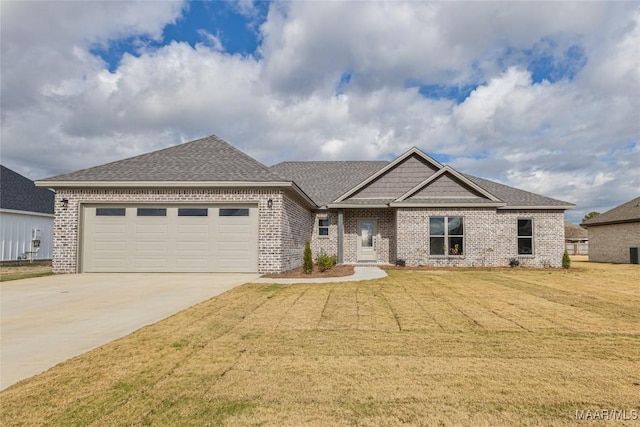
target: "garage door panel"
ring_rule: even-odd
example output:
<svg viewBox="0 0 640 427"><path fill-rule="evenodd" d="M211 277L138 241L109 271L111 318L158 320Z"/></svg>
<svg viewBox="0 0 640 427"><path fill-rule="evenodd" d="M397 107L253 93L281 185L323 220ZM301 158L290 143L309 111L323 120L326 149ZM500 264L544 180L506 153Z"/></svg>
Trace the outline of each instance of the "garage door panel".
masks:
<svg viewBox="0 0 640 427"><path fill-rule="evenodd" d="M179 255L184 253L195 252L201 252L208 253L210 245L208 241L186 241L182 242L176 242L176 249Z"/></svg>
<svg viewBox="0 0 640 427"><path fill-rule="evenodd" d="M178 234L197 234L204 235L208 234L209 230L209 225L205 223L206 224L178 224L177 228ZM206 217L201 217L207 220L209 219Z"/></svg>
<svg viewBox="0 0 640 427"><path fill-rule="evenodd" d="M258 208L254 205L222 205L228 209L249 209L249 216L222 216L218 214L220 205L187 205L188 209L208 209L208 216L178 216L178 205L131 206L126 207L126 216L97 216L95 206L85 206L83 213L82 271L97 272L105 271L180 272L256 272L258 264ZM139 206L166 210L166 216L136 216ZM107 206L117 208L123 206Z"/></svg>
<svg viewBox="0 0 640 427"><path fill-rule="evenodd" d="M158 269L163 270L167 265L167 261L166 257L139 257L135 259L134 266L138 268L149 269Z"/></svg>
<svg viewBox="0 0 640 427"><path fill-rule="evenodd" d="M137 234L148 234L146 235L166 234L168 231L168 226L164 224L137 224L135 229Z"/></svg>
<svg viewBox="0 0 640 427"><path fill-rule="evenodd" d="M119 240L104 240L100 241L96 241L93 246L95 250L102 251L106 253L109 251L113 251L117 253L122 253L127 250L127 245L125 241Z"/></svg>
<svg viewBox="0 0 640 427"><path fill-rule="evenodd" d="M249 242L225 242L224 245L218 245L219 251L219 257L224 257L228 253L232 253L242 252L246 254L249 252L250 246Z"/></svg>
<svg viewBox="0 0 640 427"><path fill-rule="evenodd" d="M206 258L189 258L185 259L180 259L176 260L176 268L183 270L193 270L197 269L199 271L207 271L209 263L209 260Z"/></svg>
<svg viewBox="0 0 640 427"><path fill-rule="evenodd" d="M107 236L114 235L126 235L127 232L125 224L96 224L95 229L95 234L102 234Z"/></svg>
<svg viewBox="0 0 640 427"><path fill-rule="evenodd" d="M223 224L218 227L218 233L222 235L227 235L232 234L230 235L241 234L250 234L252 228L247 224Z"/></svg>
<svg viewBox="0 0 640 427"><path fill-rule="evenodd" d="M160 253L165 254L167 251L167 243L162 241L136 241L135 244L136 252L138 252L140 257L146 254L153 254Z"/></svg>

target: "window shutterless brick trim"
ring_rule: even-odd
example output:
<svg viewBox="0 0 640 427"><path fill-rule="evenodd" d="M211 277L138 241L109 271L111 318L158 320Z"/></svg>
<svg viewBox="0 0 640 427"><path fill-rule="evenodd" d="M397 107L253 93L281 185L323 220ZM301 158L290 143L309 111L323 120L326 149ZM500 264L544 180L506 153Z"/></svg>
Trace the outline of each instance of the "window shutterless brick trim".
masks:
<svg viewBox="0 0 640 427"><path fill-rule="evenodd" d="M545 210L517 211L486 209L452 209L398 208L396 215L397 221L397 257L406 261L407 265L414 266L424 265L433 266L507 266L511 258L519 258L521 265L540 267L560 267L564 246L564 211ZM429 256L428 218L432 216L464 216L465 247L463 256L449 257ZM517 252L517 219L525 218L533 218L535 247L535 255L519 256Z"/></svg>

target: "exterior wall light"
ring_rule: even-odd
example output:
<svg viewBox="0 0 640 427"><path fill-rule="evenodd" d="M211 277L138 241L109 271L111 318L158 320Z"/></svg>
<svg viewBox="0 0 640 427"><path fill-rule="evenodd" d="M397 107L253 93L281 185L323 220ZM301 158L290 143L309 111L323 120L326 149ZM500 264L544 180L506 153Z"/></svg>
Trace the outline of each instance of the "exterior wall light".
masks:
<svg viewBox="0 0 640 427"><path fill-rule="evenodd" d="M62 200L61 198L61 203L64 210L67 210L69 204L69 200L67 198L63 198Z"/></svg>
<svg viewBox="0 0 640 427"><path fill-rule="evenodd" d="M271 209L273 206L273 200L271 199L269 199L267 203L268 208Z"/></svg>

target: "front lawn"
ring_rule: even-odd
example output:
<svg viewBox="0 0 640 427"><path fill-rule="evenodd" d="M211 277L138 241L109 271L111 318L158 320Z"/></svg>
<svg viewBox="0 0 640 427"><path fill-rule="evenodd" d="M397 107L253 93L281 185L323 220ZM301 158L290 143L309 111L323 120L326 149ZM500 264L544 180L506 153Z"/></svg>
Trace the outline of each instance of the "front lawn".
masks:
<svg viewBox="0 0 640 427"><path fill-rule="evenodd" d="M30 278L40 277L53 275L52 268L50 264L33 263L35 264L15 265L10 266L6 265L0 266L0 282Z"/></svg>
<svg viewBox="0 0 640 427"><path fill-rule="evenodd" d="M20 383L0 394L2 425L353 425L562 425L576 423L576 411L619 410L631 418L640 401L640 291L638 266L574 262L572 270L497 269L493 270L390 270L388 278L368 282L298 285L251 284L240 287Z"/></svg>

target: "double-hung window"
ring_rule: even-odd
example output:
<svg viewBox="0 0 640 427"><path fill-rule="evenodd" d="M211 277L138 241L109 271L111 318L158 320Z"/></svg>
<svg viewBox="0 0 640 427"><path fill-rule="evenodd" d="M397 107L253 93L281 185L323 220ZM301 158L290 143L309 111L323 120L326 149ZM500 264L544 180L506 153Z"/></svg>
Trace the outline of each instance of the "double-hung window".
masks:
<svg viewBox="0 0 640 427"><path fill-rule="evenodd" d="M329 236L329 219L327 218L319 218L318 221L318 235L321 236Z"/></svg>
<svg viewBox="0 0 640 427"><path fill-rule="evenodd" d="M457 217L431 217L429 220L429 253L433 256L460 256L464 255L464 224L463 217L455 216Z"/></svg>
<svg viewBox="0 0 640 427"><path fill-rule="evenodd" d="M518 255L533 255L533 219L517 219L517 226L518 236L517 240L518 250Z"/></svg>

